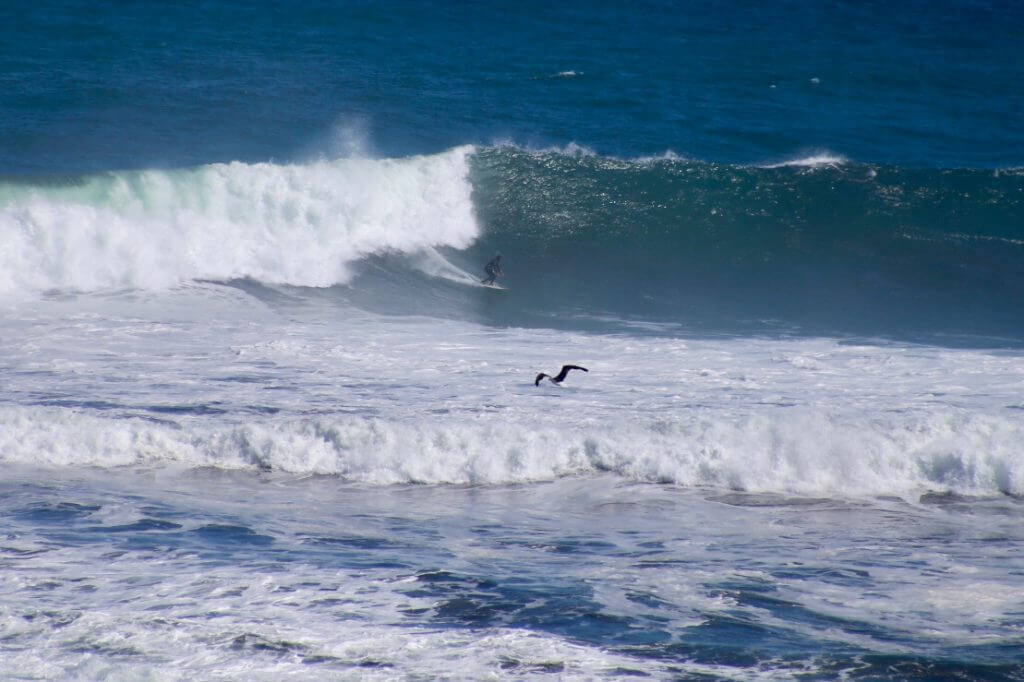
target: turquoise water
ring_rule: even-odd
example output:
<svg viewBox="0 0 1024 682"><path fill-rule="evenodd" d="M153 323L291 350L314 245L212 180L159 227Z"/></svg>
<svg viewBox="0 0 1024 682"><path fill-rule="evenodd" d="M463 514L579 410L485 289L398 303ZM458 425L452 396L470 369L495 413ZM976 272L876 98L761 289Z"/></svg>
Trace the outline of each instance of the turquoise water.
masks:
<svg viewBox="0 0 1024 682"><path fill-rule="evenodd" d="M0 6L0 507L0 677L16 679L531 679L1023 680L1024 260L1024 9L1013 3L490 3L249 3L212 0L177 4L52 2ZM505 291L479 287L483 263L502 253ZM533 381L567 363L584 365L559 387Z"/></svg>

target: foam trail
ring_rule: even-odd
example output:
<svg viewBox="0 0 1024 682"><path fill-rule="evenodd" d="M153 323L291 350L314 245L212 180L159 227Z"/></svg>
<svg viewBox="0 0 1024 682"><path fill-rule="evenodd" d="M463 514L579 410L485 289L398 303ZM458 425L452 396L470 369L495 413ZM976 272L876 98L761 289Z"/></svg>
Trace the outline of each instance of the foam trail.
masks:
<svg viewBox="0 0 1024 682"><path fill-rule="evenodd" d="M476 286L480 284L480 279L460 268L449 261L435 249L427 247L417 254L415 261L415 267L428 276L444 279L458 283Z"/></svg>
<svg viewBox="0 0 1024 682"><path fill-rule="evenodd" d="M467 176L471 147L461 147L438 155L383 160L347 159L299 165L218 163L184 171L147 171L93 176L71 187L0 186L0 241L8 246L0 255L0 294L54 289L88 291L109 288L163 288L192 279L252 278L271 283L323 286L349 281L352 264L365 256L386 252L412 253L434 246L468 247L478 234Z"/></svg>

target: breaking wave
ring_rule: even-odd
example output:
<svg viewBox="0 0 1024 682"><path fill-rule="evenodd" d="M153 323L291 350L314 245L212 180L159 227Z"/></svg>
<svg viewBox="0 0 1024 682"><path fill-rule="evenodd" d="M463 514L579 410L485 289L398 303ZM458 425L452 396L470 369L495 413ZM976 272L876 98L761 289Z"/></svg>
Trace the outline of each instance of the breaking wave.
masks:
<svg viewBox="0 0 1024 682"><path fill-rule="evenodd" d="M1006 172L898 168L860 164L824 152L765 167L722 165L666 156L631 160L605 157L575 146L541 151L503 145L487 148L459 147L440 154L399 159L346 159L299 165L223 163L187 170L113 173L48 183L0 182L0 293L167 287L197 279L318 287L359 283L363 306L460 318L480 314L475 299L453 294L444 287L476 284L481 265L501 250L514 296L486 314L485 323L532 326L585 324L596 318L667 323L688 331L769 332L981 339L982 344L1024 344L1024 267L1024 175Z"/></svg>
<svg viewBox="0 0 1024 682"><path fill-rule="evenodd" d="M1024 433L1021 424L1003 417L943 412L885 420L846 418L809 409L800 413L712 419L685 415L666 420L639 419L629 425L570 429L521 424L514 421L475 423L434 418L417 423L351 416L319 419L263 419L238 425L193 423L184 428L139 417L113 418L52 408L0 408L0 463L36 466L151 467L177 466L330 475L366 485L425 484L498 485L552 480L565 476L609 472L632 481L748 491L816 495L910 495L933 491L970 495L1024 495L1024 472L1020 456Z"/></svg>
<svg viewBox="0 0 1024 682"><path fill-rule="evenodd" d="M51 290L90 291L108 288L162 288L197 279L248 278L264 282L320 287L349 281L353 264L369 255L388 252L415 252L428 247L469 245L478 234L467 177L469 146L437 155L385 160L347 159L293 165L229 163L189 169L113 173L33 184L0 183L0 239L6 246L0 253L0 294Z"/></svg>

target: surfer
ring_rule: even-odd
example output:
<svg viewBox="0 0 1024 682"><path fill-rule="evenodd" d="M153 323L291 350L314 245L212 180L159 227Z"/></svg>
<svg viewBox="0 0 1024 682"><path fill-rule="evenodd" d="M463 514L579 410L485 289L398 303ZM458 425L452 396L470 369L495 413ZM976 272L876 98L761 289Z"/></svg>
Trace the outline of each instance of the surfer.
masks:
<svg viewBox="0 0 1024 682"><path fill-rule="evenodd" d="M484 269L488 276L480 282L486 285L492 285L498 276L503 276L504 274L500 264L501 255L499 252L492 260L485 265Z"/></svg>
<svg viewBox="0 0 1024 682"><path fill-rule="evenodd" d="M574 369L586 372L589 371L584 367L573 365L563 365L559 373L555 377L544 373L539 373L535 380L535 386L539 385L542 379L547 378L553 383L559 386L566 377L569 371Z"/></svg>

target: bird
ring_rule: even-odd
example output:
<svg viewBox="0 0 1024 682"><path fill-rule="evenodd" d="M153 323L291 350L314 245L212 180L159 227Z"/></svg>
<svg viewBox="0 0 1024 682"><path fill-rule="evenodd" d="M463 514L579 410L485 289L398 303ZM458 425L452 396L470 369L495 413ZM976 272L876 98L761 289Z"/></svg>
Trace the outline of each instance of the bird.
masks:
<svg viewBox="0 0 1024 682"><path fill-rule="evenodd" d="M574 369L588 372L587 368L581 366L566 364L568 365L563 365L559 373L555 377L544 373L539 373L535 380L535 386L539 386L542 379L547 378L554 384L559 385L566 377L569 371Z"/></svg>

